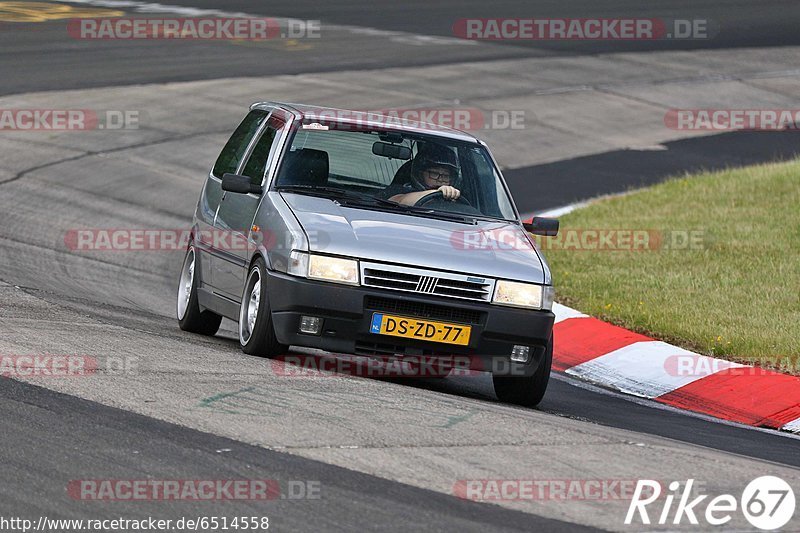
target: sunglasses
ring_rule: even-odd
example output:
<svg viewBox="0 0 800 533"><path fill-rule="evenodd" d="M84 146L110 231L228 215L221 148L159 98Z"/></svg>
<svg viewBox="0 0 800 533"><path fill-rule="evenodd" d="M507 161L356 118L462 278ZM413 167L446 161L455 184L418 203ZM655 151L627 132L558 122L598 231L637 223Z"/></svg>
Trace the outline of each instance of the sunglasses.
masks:
<svg viewBox="0 0 800 533"><path fill-rule="evenodd" d="M440 172L429 170L423 170L426 177L434 181L441 182L450 182L452 178L450 171Z"/></svg>

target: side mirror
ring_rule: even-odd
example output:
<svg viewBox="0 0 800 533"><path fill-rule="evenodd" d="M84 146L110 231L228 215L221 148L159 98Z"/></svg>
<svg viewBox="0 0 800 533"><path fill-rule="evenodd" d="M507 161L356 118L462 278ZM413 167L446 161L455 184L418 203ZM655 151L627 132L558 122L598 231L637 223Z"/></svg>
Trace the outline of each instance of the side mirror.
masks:
<svg viewBox="0 0 800 533"><path fill-rule="evenodd" d="M537 217L533 217L530 222L523 221L523 226L525 230L536 235L551 236L557 236L559 229L559 220L554 218Z"/></svg>
<svg viewBox="0 0 800 533"><path fill-rule="evenodd" d="M251 178L231 173L223 174L221 188L225 191L244 194L250 193L255 194L261 194L262 190L260 185L255 185L251 183Z"/></svg>

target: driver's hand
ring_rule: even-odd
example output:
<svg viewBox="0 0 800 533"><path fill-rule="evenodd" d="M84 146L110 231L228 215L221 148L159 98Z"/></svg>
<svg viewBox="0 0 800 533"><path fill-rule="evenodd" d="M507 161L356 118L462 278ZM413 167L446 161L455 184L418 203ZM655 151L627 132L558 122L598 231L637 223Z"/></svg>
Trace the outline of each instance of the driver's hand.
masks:
<svg viewBox="0 0 800 533"><path fill-rule="evenodd" d="M460 190L448 185L444 185L440 187L439 186L438 191L442 192L445 199L450 200L457 200L460 196Z"/></svg>

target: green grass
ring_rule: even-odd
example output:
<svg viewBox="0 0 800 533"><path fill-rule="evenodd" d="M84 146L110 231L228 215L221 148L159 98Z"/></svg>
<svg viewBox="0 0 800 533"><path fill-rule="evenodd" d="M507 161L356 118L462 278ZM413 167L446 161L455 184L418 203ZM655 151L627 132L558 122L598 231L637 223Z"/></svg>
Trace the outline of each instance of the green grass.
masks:
<svg viewBox="0 0 800 533"><path fill-rule="evenodd" d="M556 246L540 238L554 277L558 301L591 315L668 342L708 355L743 362L755 362L781 371L800 374L800 160L688 176L624 195L600 200L561 218L561 239L567 239L569 230L618 229L694 232L701 240L689 249L671 249L608 251L575 250L573 246Z"/></svg>

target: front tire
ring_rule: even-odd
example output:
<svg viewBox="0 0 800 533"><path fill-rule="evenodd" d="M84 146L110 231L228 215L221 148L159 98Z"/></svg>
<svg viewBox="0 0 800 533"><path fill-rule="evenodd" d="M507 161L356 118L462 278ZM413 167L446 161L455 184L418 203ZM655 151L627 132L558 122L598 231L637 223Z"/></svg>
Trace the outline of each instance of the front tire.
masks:
<svg viewBox="0 0 800 533"><path fill-rule="evenodd" d="M201 311L199 306L197 292L198 281L195 272L197 257L196 251L192 243L190 243L185 258L180 275L177 297L177 315L180 329L189 332L210 336L216 335L223 317L207 310Z"/></svg>
<svg viewBox="0 0 800 533"><path fill-rule="evenodd" d="M511 376L493 375L493 381L496 395L500 401L527 407L535 407L541 402L547 389L552 365L553 342L552 335L546 349L544 358L535 372L529 376Z"/></svg>
<svg viewBox="0 0 800 533"><path fill-rule="evenodd" d="M239 335L241 347L245 354L272 357L286 352L288 346L279 343L276 337L269 304L266 283L266 263L260 256L251 267L244 290L240 308L239 325Z"/></svg>

